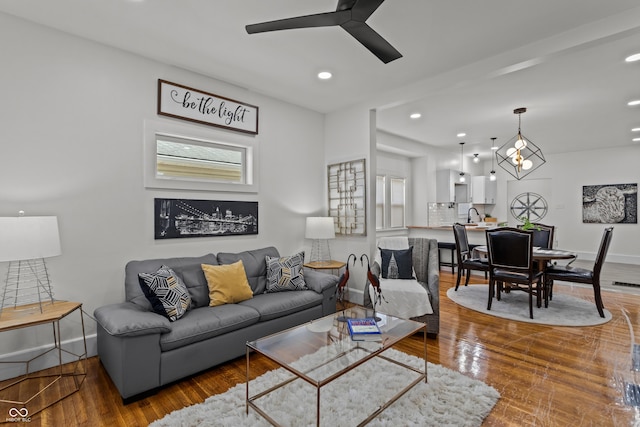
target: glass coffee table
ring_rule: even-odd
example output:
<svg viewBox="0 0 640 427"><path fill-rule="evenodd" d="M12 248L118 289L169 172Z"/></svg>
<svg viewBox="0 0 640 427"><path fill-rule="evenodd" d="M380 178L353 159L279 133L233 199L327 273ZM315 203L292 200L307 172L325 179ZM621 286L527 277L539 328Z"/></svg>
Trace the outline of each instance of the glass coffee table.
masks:
<svg viewBox="0 0 640 427"><path fill-rule="evenodd" d="M378 357L419 374L416 378L381 405L358 425L365 425L421 381L427 382L427 359L426 324L379 313L374 314L381 319L377 323L382 332L381 342L352 341L346 323L337 320L342 316L353 318L373 317L374 313L371 309L356 306L345 310L251 342L246 343L246 414L252 408L273 425L280 425L259 406L257 400L262 398L294 381L304 380L316 388L316 425L319 426L321 414L320 395L322 387L337 379L371 359ZM250 374L251 362L250 355L254 351L263 355L294 375L290 378L254 395L250 394ZM417 369L385 356L384 352L403 339L423 330L424 350L424 369Z"/></svg>

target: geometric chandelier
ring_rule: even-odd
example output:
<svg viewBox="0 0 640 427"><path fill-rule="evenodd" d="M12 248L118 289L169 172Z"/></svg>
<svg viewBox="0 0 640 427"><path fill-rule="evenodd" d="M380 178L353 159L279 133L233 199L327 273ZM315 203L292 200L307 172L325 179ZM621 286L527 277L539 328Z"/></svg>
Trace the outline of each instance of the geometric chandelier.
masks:
<svg viewBox="0 0 640 427"><path fill-rule="evenodd" d="M498 165L508 172L518 180L532 172L546 162L541 149L534 144L531 140L523 136L520 129L521 121L520 115L526 112L526 108L518 108L514 110L514 114L518 114L518 133L496 151L496 158Z"/></svg>

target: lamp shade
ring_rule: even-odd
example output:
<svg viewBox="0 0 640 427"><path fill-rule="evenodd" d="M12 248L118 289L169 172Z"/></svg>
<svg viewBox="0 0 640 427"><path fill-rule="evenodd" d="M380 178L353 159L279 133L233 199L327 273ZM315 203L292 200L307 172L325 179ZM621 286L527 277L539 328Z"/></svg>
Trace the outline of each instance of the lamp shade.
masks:
<svg viewBox="0 0 640 427"><path fill-rule="evenodd" d="M335 238L335 232L334 219L331 217L306 217L306 226L305 237L309 239L331 239Z"/></svg>
<svg viewBox="0 0 640 427"><path fill-rule="evenodd" d="M13 261L45 258L60 255L61 251L57 218L56 216L35 216L23 217L0 217L0 262L7 261Z"/></svg>

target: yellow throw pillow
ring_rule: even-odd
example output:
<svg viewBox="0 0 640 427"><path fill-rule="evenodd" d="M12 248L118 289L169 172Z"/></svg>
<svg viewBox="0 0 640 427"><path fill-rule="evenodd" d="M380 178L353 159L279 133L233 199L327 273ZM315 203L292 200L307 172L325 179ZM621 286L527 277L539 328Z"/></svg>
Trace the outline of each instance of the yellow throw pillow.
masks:
<svg viewBox="0 0 640 427"><path fill-rule="evenodd" d="M204 273L208 284L210 301L209 306L216 306L231 303L236 303L252 298L253 294L247 279L245 270L242 261L240 260L234 264L218 265L213 265L201 264Z"/></svg>

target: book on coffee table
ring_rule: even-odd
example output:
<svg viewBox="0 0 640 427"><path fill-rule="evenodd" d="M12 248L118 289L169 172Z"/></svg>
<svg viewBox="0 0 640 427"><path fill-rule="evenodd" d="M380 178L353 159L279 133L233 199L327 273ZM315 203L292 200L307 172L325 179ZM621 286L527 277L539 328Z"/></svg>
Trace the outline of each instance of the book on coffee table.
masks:
<svg viewBox="0 0 640 427"><path fill-rule="evenodd" d="M347 318L347 324L351 338L355 341L381 341L382 339L381 332L374 318Z"/></svg>

